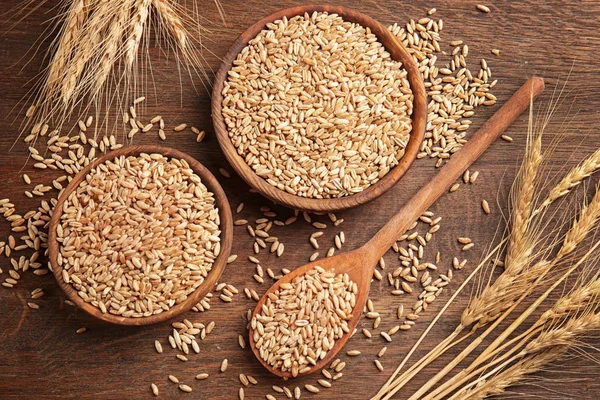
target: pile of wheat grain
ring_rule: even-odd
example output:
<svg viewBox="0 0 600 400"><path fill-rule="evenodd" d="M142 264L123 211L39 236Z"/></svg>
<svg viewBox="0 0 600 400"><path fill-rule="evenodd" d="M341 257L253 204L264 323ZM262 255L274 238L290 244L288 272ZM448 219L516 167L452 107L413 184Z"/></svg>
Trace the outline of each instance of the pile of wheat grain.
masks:
<svg viewBox="0 0 600 400"><path fill-rule="evenodd" d="M231 140L238 152L257 174L273 186L298 196L313 198L334 198L361 192L387 174L402 158L411 131L412 95L406 73L400 62L394 61L370 29L345 21L337 15L317 12L269 23L238 55L224 85L222 111Z"/></svg>
<svg viewBox="0 0 600 400"><path fill-rule="evenodd" d="M183 301L203 283L220 251L219 215L213 195L184 160L169 159L159 154L142 154L138 156L120 157L95 166L65 201L57 231L59 250L57 262L61 267L64 281L73 285L83 300L99 308L102 312L129 317L142 317L158 314Z"/></svg>

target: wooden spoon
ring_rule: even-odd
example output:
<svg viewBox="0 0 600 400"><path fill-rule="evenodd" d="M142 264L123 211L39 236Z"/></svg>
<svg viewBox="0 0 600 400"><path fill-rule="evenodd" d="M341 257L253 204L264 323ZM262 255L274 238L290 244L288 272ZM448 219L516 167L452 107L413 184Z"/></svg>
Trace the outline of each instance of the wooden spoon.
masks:
<svg viewBox="0 0 600 400"><path fill-rule="evenodd" d="M317 265L327 270L334 269L336 273L346 273L359 286L352 318L348 322L349 331L353 331L361 315L368 296L374 268L378 261L413 222L417 220L464 172L509 126L544 90L544 82L542 78L534 77L528 80L472 137L464 147L450 159L430 181L392 217L374 237L361 247L352 251L309 263L287 274L272 285L258 302L253 315L260 313L268 295L278 289L282 283L289 283L297 276L305 273ZM349 338L349 333L335 341L334 347L308 371L300 375L305 375L320 369L336 356ZM254 332L251 328L249 337L252 350L263 366L276 375L283 377L292 377L291 372L284 372L269 365L261 358L254 339Z"/></svg>

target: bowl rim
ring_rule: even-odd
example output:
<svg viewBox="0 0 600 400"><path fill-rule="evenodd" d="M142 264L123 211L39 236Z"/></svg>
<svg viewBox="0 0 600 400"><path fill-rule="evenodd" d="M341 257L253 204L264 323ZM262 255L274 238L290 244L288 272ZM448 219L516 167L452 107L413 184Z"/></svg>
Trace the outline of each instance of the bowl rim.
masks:
<svg viewBox="0 0 600 400"><path fill-rule="evenodd" d="M333 212L355 207L375 199L391 189L404 175L416 158L424 139L427 120L427 96L422 75L416 63L404 46L389 30L371 17L343 6L317 5L304 5L282 9L259 20L243 32L231 46L217 73L213 87L211 104L213 124L219 144L229 163L236 172L247 184L272 201L298 210L317 212ZM229 136L222 113L223 87L234 60L247 43L266 27L266 24L285 17L289 18L306 13L316 12L336 13L347 21L358 23L370 29L395 60L400 60L407 71L407 76L413 96L413 112L411 116L412 124L410 135L404 154L399 163L377 182L361 192L340 198L319 199L302 197L291 194L272 185L257 175L238 153Z"/></svg>
<svg viewBox="0 0 600 400"><path fill-rule="evenodd" d="M207 295L212 289L224 270L230 253L233 240L233 219L229 203L224 191L215 176L202 164L190 155L175 149L154 145L137 145L120 148L100 156L76 174L59 198L54 208L49 227L48 248L48 260L52 271L59 285L70 300L87 313L103 321L119 325L139 326L153 324L169 320L189 310ZM182 302L161 313L145 317L124 317L106 313L102 313L100 309L86 302L78 295L77 291L71 284L64 281L62 275L63 267L56 262L59 249L56 230L60 220L64 203L70 194L81 182L93 167L121 156L134 156L142 153L159 153L168 158L184 159L201 179L208 190L214 194L215 203L219 210L221 236L221 247L220 252L215 261L204 282Z"/></svg>

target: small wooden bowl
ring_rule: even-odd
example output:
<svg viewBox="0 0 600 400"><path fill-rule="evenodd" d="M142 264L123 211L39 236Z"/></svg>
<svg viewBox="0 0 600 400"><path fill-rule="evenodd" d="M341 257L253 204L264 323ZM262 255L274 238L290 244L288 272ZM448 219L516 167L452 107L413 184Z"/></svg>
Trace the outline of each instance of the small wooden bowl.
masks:
<svg viewBox="0 0 600 400"><path fill-rule="evenodd" d="M177 150L153 145L143 145L141 146L129 146L106 154L98 158L78 173L65 189L54 209L49 229L49 260L56 279L68 298L80 308L98 319L115 324L139 326L153 324L171 319L189 310L207 295L220 277L226 265L231 249L233 237L233 220L229 203L223 190L214 175L205 167L191 156ZM58 264L57 259L59 248L56 231L62 212L63 204L70 194L83 180L89 171L95 166L120 156L135 156L141 153L158 153L170 158L184 159L201 179L208 190L214 194L216 205L219 209L221 236L221 247L220 252L202 285L189 295L185 301L172 307L168 310L158 314L146 317L124 317L102 312L99 308L87 303L77 294L77 290L70 284L64 281L62 275L62 265Z"/></svg>
<svg viewBox="0 0 600 400"><path fill-rule="evenodd" d="M396 184L404 175L416 158L425 134L427 114L427 97L421 73L412 57L391 32L375 20L359 12L340 6L318 5L302 5L281 10L260 20L247 29L232 45L217 73L212 93L212 116L215 132L220 145L227 159L236 172L253 188L266 197L273 201L295 209L317 212L332 212L350 208L366 203L380 196ZM227 75L240 51L269 23L284 17L289 18L314 11L339 14L344 20L357 23L368 28L375 34L394 60L402 62L403 66L407 71L407 76L414 98L413 102L412 129L405 153L397 165L386 174L381 180L359 193L341 198L321 199L306 198L290 194L273 186L257 175L238 153L229 136L222 113L222 92Z"/></svg>

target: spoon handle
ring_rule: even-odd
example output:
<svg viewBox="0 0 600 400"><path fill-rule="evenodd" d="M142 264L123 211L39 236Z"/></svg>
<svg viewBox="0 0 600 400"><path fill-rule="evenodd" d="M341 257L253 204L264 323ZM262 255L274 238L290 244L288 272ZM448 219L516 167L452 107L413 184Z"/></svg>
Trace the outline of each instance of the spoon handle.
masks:
<svg viewBox="0 0 600 400"><path fill-rule="evenodd" d="M450 187L467 169L515 120L544 90L544 79L539 77L532 77L515 92L512 96L469 140L462 149L453 156L426 185L421 188L381 229L365 246L374 260L378 260L406 230L417 219L443 194L447 191Z"/></svg>

